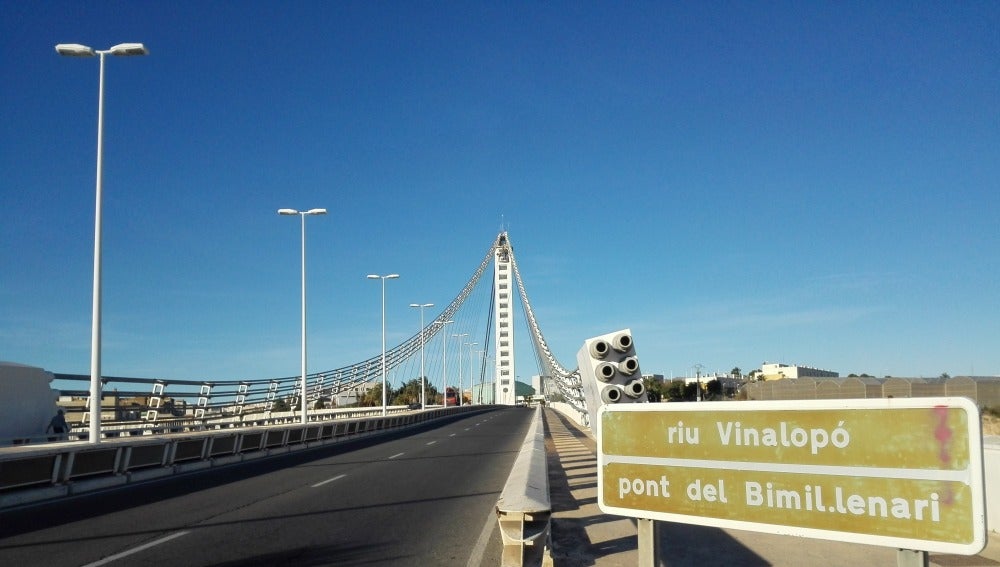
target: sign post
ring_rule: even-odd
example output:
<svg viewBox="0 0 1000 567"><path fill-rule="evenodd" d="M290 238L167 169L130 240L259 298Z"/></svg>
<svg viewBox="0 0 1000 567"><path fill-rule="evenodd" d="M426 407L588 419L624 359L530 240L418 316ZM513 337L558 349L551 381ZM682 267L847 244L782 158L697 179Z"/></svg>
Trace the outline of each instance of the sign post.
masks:
<svg viewBox="0 0 1000 567"><path fill-rule="evenodd" d="M981 424L977 407L966 398L914 398L904 399L812 400L785 402L729 402L609 405L601 409L598 421L598 502L605 513L625 516L893 547L900 549L974 555L986 546L985 504Z"/></svg>

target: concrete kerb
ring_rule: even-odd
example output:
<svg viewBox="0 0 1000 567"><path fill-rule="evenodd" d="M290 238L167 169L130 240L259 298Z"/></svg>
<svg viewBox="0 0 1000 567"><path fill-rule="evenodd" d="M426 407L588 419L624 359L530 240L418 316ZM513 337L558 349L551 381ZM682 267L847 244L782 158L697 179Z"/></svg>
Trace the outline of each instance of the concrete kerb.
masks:
<svg viewBox="0 0 1000 567"><path fill-rule="evenodd" d="M530 427L496 506L496 512L504 547L501 562L501 566L536 566L550 563L551 535L551 501L549 489L544 427L540 406L536 411Z"/></svg>

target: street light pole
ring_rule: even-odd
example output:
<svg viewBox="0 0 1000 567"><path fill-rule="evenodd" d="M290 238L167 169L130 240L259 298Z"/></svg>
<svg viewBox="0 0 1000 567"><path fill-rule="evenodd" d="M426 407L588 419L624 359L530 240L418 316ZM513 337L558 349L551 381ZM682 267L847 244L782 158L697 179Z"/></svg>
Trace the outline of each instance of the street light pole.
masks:
<svg viewBox="0 0 1000 567"><path fill-rule="evenodd" d="M455 322L452 320L448 320L439 322L437 323L442 326L443 360L442 383L442 393L443 407L447 408L447 335L447 325Z"/></svg>
<svg viewBox="0 0 1000 567"><path fill-rule="evenodd" d="M696 394L696 401L698 402L702 401L702 393L700 383L700 376L703 365L699 363L692 366L696 371L696 387L697 385Z"/></svg>
<svg viewBox="0 0 1000 567"><path fill-rule="evenodd" d="M89 432L88 437L90 443L95 444L100 443L102 393L101 370L102 270L102 188L103 136L105 55L110 54L118 56L134 56L147 55L148 51L142 43L122 43L114 46L107 50L95 50L90 47L78 44L56 44L55 49L60 55L74 57L88 57L99 56L99 88L96 171L96 195L94 241L92 313L91 363Z"/></svg>
<svg viewBox="0 0 1000 567"><path fill-rule="evenodd" d="M382 352L381 356L382 376L382 417L387 415L386 364L386 331L385 308L385 281L388 279L394 279L399 278L399 274L379 275L371 274L366 277L369 279L380 279L382 284Z"/></svg>
<svg viewBox="0 0 1000 567"><path fill-rule="evenodd" d="M426 409L425 384L424 351L424 345L425 341L424 336L424 308L429 307L434 307L433 303L420 304L412 303L408 306L412 308L419 308L420 312L420 337L421 359L421 367L420 371L421 375L421 408L422 410Z"/></svg>
<svg viewBox="0 0 1000 567"><path fill-rule="evenodd" d="M277 211L279 215L299 215L301 220L301 381L300 388L301 424L308 424L307 409L307 347L306 324L306 248L305 217L309 215L325 215L328 211L324 208L316 208L305 211L299 211L294 209L282 208Z"/></svg>
<svg viewBox="0 0 1000 567"><path fill-rule="evenodd" d="M472 405L472 393L474 390L473 382L474 378L473 371L473 366L474 362L473 355L473 351L472 347L478 345L478 342L473 342L465 344L469 347L469 371L470 377L469 381L470 387L470 405Z"/></svg>
<svg viewBox="0 0 1000 567"><path fill-rule="evenodd" d="M476 350L475 352L482 355L480 359L480 390L478 399L480 406L483 402L483 392L485 384L484 381L484 369L487 359L486 354L487 350L485 348L481 350Z"/></svg>
<svg viewBox="0 0 1000 567"><path fill-rule="evenodd" d="M453 334L452 336L459 339L458 357L459 361L459 379L458 400L457 405L462 407L462 382L463 378L462 363L462 347L464 344L461 338L467 337L469 333L463 333L459 334Z"/></svg>

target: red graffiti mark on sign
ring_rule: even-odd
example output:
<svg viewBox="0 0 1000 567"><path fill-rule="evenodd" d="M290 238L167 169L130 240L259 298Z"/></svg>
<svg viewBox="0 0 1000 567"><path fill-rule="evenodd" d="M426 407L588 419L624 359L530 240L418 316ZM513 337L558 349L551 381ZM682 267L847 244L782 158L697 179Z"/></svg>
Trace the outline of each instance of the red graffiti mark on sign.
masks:
<svg viewBox="0 0 1000 567"><path fill-rule="evenodd" d="M944 406L935 406L933 409L938 419L938 424L935 430L935 437L940 445L939 457L943 464L949 464L951 457L949 450L949 445L954 435L954 433L948 424L948 407ZM954 498L954 494L949 490L944 495L943 500L945 504L951 504Z"/></svg>

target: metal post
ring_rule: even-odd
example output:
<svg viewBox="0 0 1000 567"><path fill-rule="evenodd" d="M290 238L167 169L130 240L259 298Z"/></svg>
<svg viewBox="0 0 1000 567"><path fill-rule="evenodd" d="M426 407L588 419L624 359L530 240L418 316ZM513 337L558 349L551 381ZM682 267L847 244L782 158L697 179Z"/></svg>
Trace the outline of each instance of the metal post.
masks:
<svg viewBox="0 0 1000 567"><path fill-rule="evenodd" d="M385 278L382 277L382 346L381 358L382 374L382 416L387 416L387 380L386 357L386 328L385 305Z"/></svg>
<svg viewBox="0 0 1000 567"><path fill-rule="evenodd" d="M385 302L385 283L386 279L394 279L399 278L399 274L378 275L374 274L367 275L367 279L380 279L382 287L382 353L381 357L382 371L382 416L387 415L387 383L386 354L386 335Z"/></svg>
<svg viewBox="0 0 1000 567"><path fill-rule="evenodd" d="M638 540L638 567L656 567L659 555L659 524L656 520L637 518Z"/></svg>
<svg viewBox="0 0 1000 567"><path fill-rule="evenodd" d="M442 389L442 395L443 407L447 408L447 330L446 325L454 323L453 319L448 321L439 322L442 327L443 353Z"/></svg>
<svg viewBox="0 0 1000 567"><path fill-rule="evenodd" d="M94 242L92 306L92 327L89 420L88 442L95 444L100 443L102 394L101 373L102 291L102 199L104 98L105 56L110 53L119 56L148 55L145 46L139 43L125 43L116 45L107 50L96 50L80 44L59 44L55 46L56 52L63 56L80 57L99 56L99 89L97 139Z"/></svg>
<svg viewBox="0 0 1000 567"><path fill-rule="evenodd" d="M484 369L486 362L486 348L481 350L476 350L476 353L482 354L480 361L480 390L478 398L478 404L483 404L483 392L485 384L484 383Z"/></svg>
<svg viewBox="0 0 1000 567"><path fill-rule="evenodd" d="M473 381L474 377L473 370L474 361L473 356L474 352L472 347L478 345L478 342L473 342L471 343L466 343L466 346L469 346L469 371L470 377L469 381L470 387L470 391L473 390ZM471 392L470 394L470 406L472 403Z"/></svg>
<svg viewBox="0 0 1000 567"><path fill-rule="evenodd" d="M419 308L420 312L420 344L421 364L420 373L421 399L420 401L422 410L426 409L425 377L424 354L425 341L424 318L424 307L433 307L434 303L416 304L409 304L413 308Z"/></svg>
<svg viewBox="0 0 1000 567"><path fill-rule="evenodd" d="M462 348L464 345L461 338L467 337L469 333L453 334L452 336L459 339L459 346L458 353L459 367L458 371L459 379L459 387L457 395L457 404L459 407L463 405L462 394L462 386L463 376L462 359L463 355Z"/></svg>
<svg viewBox="0 0 1000 567"><path fill-rule="evenodd" d="M307 412L307 397L306 393L307 383L307 349L306 326L306 251L305 228L305 214L300 213L301 225L301 382L300 386L301 392L300 400L301 408L301 423L304 425L308 423Z"/></svg>
<svg viewBox="0 0 1000 567"><path fill-rule="evenodd" d="M929 554L925 551L899 549L897 553L897 567L929 567Z"/></svg>
<svg viewBox="0 0 1000 567"><path fill-rule="evenodd" d="M92 319L90 406L89 432L88 439L92 445L100 442L101 426L102 386L101 382L102 282L102 181L104 93L105 53L99 51L99 81L98 126L95 220L94 241Z"/></svg>
<svg viewBox="0 0 1000 567"><path fill-rule="evenodd" d="M301 423L308 424L307 407L307 334L306 311L306 246L305 219L306 215L323 215L327 213L326 209L316 208L305 211L299 211L294 209L285 208L277 210L279 215L298 215L301 220L301 335L301 360L300 368L301 372L300 387Z"/></svg>

